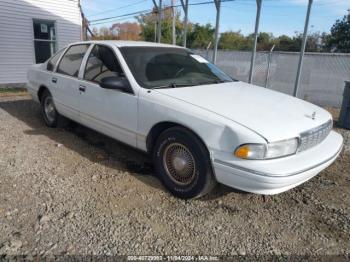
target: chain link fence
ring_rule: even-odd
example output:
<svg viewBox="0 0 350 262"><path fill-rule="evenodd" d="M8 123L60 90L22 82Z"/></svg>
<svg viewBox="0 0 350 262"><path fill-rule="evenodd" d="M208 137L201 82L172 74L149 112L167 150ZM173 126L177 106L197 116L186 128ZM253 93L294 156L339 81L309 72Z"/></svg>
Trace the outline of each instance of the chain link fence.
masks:
<svg viewBox="0 0 350 262"><path fill-rule="evenodd" d="M327 106L340 107L341 105L345 79L350 81L350 54L320 53L305 53L298 96L303 99L322 106ZM267 85L268 88L288 94L292 95L296 76L299 53L289 52L273 52L270 61L269 75ZM221 69L234 78L243 81L248 82L251 57L251 52L239 51L228 51L218 50L217 59L217 64ZM269 52L256 52L255 67L253 77L253 83L263 87L266 85L269 56ZM208 52L205 50L195 50L196 53L201 55L209 60L212 58L212 49Z"/></svg>

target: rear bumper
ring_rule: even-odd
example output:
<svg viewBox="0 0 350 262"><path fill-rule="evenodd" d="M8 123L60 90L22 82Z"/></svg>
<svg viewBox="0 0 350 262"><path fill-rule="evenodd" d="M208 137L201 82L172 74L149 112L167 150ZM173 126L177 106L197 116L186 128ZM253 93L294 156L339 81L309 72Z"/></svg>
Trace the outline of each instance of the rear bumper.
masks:
<svg viewBox="0 0 350 262"><path fill-rule="evenodd" d="M273 160L231 160L231 161L219 154L223 158L214 158L213 163L216 178L220 183L245 191L254 193L270 195L280 193L286 191L299 185L310 179L333 163L341 151L343 144L343 137L337 133L332 131L324 141L315 147L308 150L292 156ZM231 159L233 158L231 154Z"/></svg>
<svg viewBox="0 0 350 262"><path fill-rule="evenodd" d="M39 102L38 96L37 94L37 90L33 89L27 82L25 86L25 87L27 90L29 94L32 98L34 101Z"/></svg>

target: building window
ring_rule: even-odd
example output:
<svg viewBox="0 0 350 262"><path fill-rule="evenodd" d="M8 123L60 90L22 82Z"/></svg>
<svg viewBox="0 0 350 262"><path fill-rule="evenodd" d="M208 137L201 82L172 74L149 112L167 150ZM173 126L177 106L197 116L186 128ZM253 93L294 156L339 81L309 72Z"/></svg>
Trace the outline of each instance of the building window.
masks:
<svg viewBox="0 0 350 262"><path fill-rule="evenodd" d="M33 20L34 36L34 41L35 55L36 63L43 63L55 53L57 48L56 37L55 22L53 21L41 20Z"/></svg>

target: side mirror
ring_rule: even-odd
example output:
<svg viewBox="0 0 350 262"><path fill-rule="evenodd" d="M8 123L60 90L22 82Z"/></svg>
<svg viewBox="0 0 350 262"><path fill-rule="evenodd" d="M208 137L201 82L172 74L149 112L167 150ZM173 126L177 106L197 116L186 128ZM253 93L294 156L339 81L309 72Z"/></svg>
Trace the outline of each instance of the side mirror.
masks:
<svg viewBox="0 0 350 262"><path fill-rule="evenodd" d="M129 83L126 78L122 78L113 76L109 77L106 77L102 78L100 83L100 87L107 89L112 89L119 90L125 92L130 92L131 90L130 84Z"/></svg>

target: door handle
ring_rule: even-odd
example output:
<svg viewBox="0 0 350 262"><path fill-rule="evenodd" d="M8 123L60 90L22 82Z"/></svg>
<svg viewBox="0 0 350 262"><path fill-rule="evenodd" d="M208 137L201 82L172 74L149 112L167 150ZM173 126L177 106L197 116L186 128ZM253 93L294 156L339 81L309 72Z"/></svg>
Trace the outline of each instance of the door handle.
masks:
<svg viewBox="0 0 350 262"><path fill-rule="evenodd" d="M86 87L82 85L79 85L79 91L84 92L86 91Z"/></svg>
<svg viewBox="0 0 350 262"><path fill-rule="evenodd" d="M53 77L52 80L53 83L57 83L57 78L55 77Z"/></svg>

